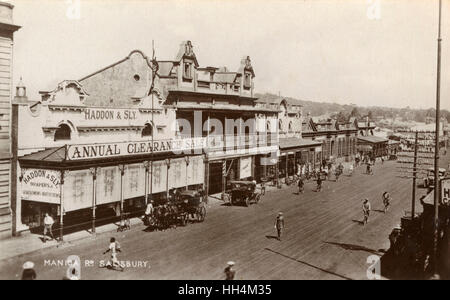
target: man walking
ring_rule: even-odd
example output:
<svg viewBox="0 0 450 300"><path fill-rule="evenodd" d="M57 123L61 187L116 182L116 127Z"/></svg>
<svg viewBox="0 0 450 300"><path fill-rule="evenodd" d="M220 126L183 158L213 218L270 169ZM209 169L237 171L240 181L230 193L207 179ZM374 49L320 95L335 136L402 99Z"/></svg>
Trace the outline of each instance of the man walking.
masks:
<svg viewBox="0 0 450 300"><path fill-rule="evenodd" d="M299 177L298 184L299 192L298 192L300 196L300 193L304 193L304 182L302 177Z"/></svg>
<svg viewBox="0 0 450 300"><path fill-rule="evenodd" d="M229 261L227 264L227 266L224 271L225 275L225 279L228 280L233 280L235 276L236 271L233 268L233 267L235 263L233 261Z"/></svg>
<svg viewBox="0 0 450 300"><path fill-rule="evenodd" d="M371 209L371 205L368 199L366 198L365 197L363 204L362 209L363 207L363 214L364 216L363 221L363 225L366 225L368 222Z"/></svg>
<svg viewBox="0 0 450 300"><path fill-rule="evenodd" d="M47 213L46 212L44 219L44 227L43 238L43 242L45 243L47 239L47 235L50 235L52 241L54 238L52 231L52 227L54 223L54 221L52 217Z"/></svg>
<svg viewBox="0 0 450 300"><path fill-rule="evenodd" d="M114 237L113 236L110 240L110 244L107 250L102 253L105 254L108 252L111 252L111 261L108 262L107 266L110 266L108 267L122 271L123 271L123 267L121 266L119 261L117 257L117 252L121 252L120 244L118 243Z"/></svg>
<svg viewBox="0 0 450 300"><path fill-rule="evenodd" d="M285 227L284 219L283 214L282 212L279 212L275 222L275 227L277 231L277 236L279 241L281 241L281 238L283 231Z"/></svg>
<svg viewBox="0 0 450 300"><path fill-rule="evenodd" d="M319 192L322 190L322 179L320 173L317 177L317 187L316 191Z"/></svg>
<svg viewBox="0 0 450 300"><path fill-rule="evenodd" d="M385 191L382 196L384 208L384 213L386 213L387 212L390 205L391 198L390 195L387 191Z"/></svg>

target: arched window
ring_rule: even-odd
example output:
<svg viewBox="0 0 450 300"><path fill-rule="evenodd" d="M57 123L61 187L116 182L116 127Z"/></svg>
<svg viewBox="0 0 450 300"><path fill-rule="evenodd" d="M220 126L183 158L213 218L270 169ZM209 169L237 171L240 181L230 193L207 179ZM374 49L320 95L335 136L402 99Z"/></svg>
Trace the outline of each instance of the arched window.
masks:
<svg viewBox="0 0 450 300"><path fill-rule="evenodd" d="M282 131L282 122L283 121L279 120L278 129L280 131Z"/></svg>
<svg viewBox="0 0 450 300"><path fill-rule="evenodd" d="M293 121L289 122L289 132L292 132L292 122Z"/></svg>
<svg viewBox="0 0 450 300"><path fill-rule="evenodd" d="M269 134L271 131L271 126L269 125L271 125L269 120L268 122L267 120L266 126L266 130Z"/></svg>
<svg viewBox="0 0 450 300"><path fill-rule="evenodd" d="M66 124L61 124L55 132L54 139L54 141L65 140L70 140L71 138L71 131L70 127Z"/></svg>
<svg viewBox="0 0 450 300"><path fill-rule="evenodd" d="M142 131L142 137L151 136L152 136L153 130L152 125L148 123L146 123L143 130Z"/></svg>

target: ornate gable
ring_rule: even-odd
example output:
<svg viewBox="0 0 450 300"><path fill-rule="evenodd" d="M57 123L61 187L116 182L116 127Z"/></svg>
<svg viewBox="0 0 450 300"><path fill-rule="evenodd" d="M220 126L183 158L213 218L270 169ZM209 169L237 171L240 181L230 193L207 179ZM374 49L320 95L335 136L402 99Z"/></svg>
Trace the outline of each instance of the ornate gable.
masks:
<svg viewBox="0 0 450 300"><path fill-rule="evenodd" d="M78 81L74 80L64 80L58 84L56 88L52 91L41 91L42 99L43 103L46 103L54 105L69 106L85 106L84 102L89 95L83 87Z"/></svg>

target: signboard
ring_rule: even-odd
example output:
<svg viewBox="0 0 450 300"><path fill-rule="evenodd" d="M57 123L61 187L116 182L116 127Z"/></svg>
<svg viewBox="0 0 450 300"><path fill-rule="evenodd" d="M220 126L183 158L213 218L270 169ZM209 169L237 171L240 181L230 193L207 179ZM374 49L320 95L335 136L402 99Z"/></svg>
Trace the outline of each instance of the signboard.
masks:
<svg viewBox="0 0 450 300"><path fill-rule="evenodd" d="M144 196L145 192L145 166L141 163L126 165L124 174L123 179L124 199L128 199L138 197Z"/></svg>
<svg viewBox="0 0 450 300"><path fill-rule="evenodd" d="M154 193L152 194L166 191L167 173L167 166L165 161L154 161L152 164L152 173L149 177L152 182L152 187L151 192Z"/></svg>
<svg viewBox="0 0 450 300"><path fill-rule="evenodd" d="M138 117L139 110L135 109L102 109L88 108L84 110L84 120L114 120L116 121L121 120L136 120Z"/></svg>
<svg viewBox="0 0 450 300"><path fill-rule="evenodd" d="M92 175L90 170L81 170L79 171L70 171L65 175L64 190L64 208L66 212L92 207L93 201L93 184Z"/></svg>
<svg viewBox="0 0 450 300"><path fill-rule="evenodd" d="M67 160L73 160L103 158L133 155L138 155L154 153L168 152L172 152L177 154L188 153L195 149L201 149L206 148L207 139L203 137L197 138L174 139L164 140L147 141L133 142L124 142L114 143L92 144L69 145L67 151Z"/></svg>
<svg viewBox="0 0 450 300"><path fill-rule="evenodd" d="M187 173L188 177L187 179L188 185L204 184L204 180L205 168L203 158L202 156L192 156L194 157L190 157L189 165L187 167Z"/></svg>
<svg viewBox="0 0 450 300"><path fill-rule="evenodd" d="M450 205L450 178L445 179L441 180L441 203L445 205Z"/></svg>
<svg viewBox="0 0 450 300"><path fill-rule="evenodd" d="M240 179L241 179L253 176L252 175L252 157L249 157L245 158L240 158Z"/></svg>
<svg viewBox="0 0 450 300"><path fill-rule="evenodd" d="M183 158L180 158L176 159L171 159L170 161L169 176L169 189L173 188L177 188L186 186L186 160Z"/></svg>
<svg viewBox="0 0 450 300"><path fill-rule="evenodd" d="M60 204L60 171L37 169L23 169L24 172L22 176L21 185L21 199L25 200L49 203Z"/></svg>

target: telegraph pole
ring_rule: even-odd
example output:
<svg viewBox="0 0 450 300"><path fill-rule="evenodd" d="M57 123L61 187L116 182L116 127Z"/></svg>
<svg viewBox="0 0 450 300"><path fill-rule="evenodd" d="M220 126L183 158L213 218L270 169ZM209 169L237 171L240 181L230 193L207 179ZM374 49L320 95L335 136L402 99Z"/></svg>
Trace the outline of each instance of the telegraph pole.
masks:
<svg viewBox="0 0 450 300"><path fill-rule="evenodd" d="M413 178L412 197L412 203L411 216L411 220L414 220L415 214L415 208L416 188L417 170L417 166L418 138L418 131L416 131L415 134L415 140L414 153L413 172Z"/></svg>
<svg viewBox="0 0 450 300"><path fill-rule="evenodd" d="M435 140L435 150L434 173L435 182L434 197L434 232L433 255L433 266L434 278L438 278L438 268L437 257L439 216L439 193L440 189L439 172L439 138L440 116L440 86L441 64L441 22L442 0L439 0L439 12L438 29L438 33L437 66L437 70L436 93L436 117Z"/></svg>

